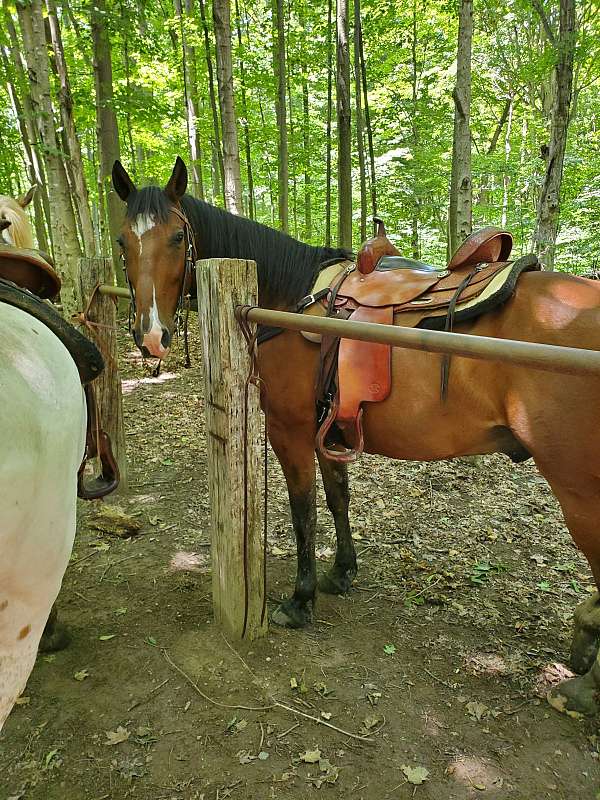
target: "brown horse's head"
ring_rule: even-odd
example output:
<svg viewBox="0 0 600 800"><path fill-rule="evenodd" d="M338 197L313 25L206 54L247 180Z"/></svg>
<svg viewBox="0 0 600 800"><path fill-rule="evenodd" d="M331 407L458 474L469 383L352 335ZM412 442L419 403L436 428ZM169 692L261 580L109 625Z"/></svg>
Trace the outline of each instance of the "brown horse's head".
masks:
<svg viewBox="0 0 600 800"><path fill-rule="evenodd" d="M171 176L164 189L152 185L138 190L121 163L117 160L113 166L112 177L115 190L127 206L127 213L118 240L134 300L135 316L133 338L143 354L163 358L168 354L174 326L174 320L186 277L186 242L185 219L179 206L187 186L187 168L178 156Z"/></svg>

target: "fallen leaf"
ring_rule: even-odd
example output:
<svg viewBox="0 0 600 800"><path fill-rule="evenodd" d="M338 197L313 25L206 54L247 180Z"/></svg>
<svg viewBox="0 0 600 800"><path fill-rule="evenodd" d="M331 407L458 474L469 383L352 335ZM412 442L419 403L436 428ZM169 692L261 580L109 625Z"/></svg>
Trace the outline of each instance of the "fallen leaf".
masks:
<svg viewBox="0 0 600 800"><path fill-rule="evenodd" d="M104 635L100 635L99 638L100 641L108 641L116 637L116 634L106 634Z"/></svg>
<svg viewBox="0 0 600 800"><path fill-rule="evenodd" d="M73 676L76 681L83 681L87 678L89 677L89 672L85 669L81 669L83 670L76 671Z"/></svg>
<svg viewBox="0 0 600 800"><path fill-rule="evenodd" d="M252 755L249 751L245 750L240 750L237 754L238 759L240 764L245 765L250 763L255 760L256 760L256 756Z"/></svg>
<svg viewBox="0 0 600 800"><path fill-rule="evenodd" d="M417 785L421 784L429 777L429 771L425 768L421 766L413 767L406 765L402 765L401 769L410 784Z"/></svg>
<svg viewBox="0 0 600 800"><path fill-rule="evenodd" d="M29 705L30 703L30 697L28 696L22 696L16 699L15 704L17 705Z"/></svg>
<svg viewBox="0 0 600 800"><path fill-rule="evenodd" d="M331 712L327 712L321 711L320 714L321 718L325 719L327 721L331 720L332 716L332 714Z"/></svg>
<svg viewBox="0 0 600 800"><path fill-rule="evenodd" d="M300 755L300 760L305 763L309 763L310 764L319 762L321 758L321 754L319 748L314 750L308 750L304 753Z"/></svg>
<svg viewBox="0 0 600 800"><path fill-rule="evenodd" d="M265 751L262 751L258 753L258 759L264 761L266 761L269 757L269 753Z"/></svg>
<svg viewBox="0 0 600 800"><path fill-rule="evenodd" d="M467 713L478 721L480 721L489 714L489 708L484 704L477 701L472 701L467 703L465 708L466 708Z"/></svg>
<svg viewBox="0 0 600 800"><path fill-rule="evenodd" d="M129 731L125 728L119 725L115 731L106 731L107 740L105 743L106 745L113 746L119 744L128 740L130 736Z"/></svg>
<svg viewBox="0 0 600 800"><path fill-rule="evenodd" d="M390 655L392 655L396 652L396 648L394 644L386 644L383 648L385 654Z"/></svg>

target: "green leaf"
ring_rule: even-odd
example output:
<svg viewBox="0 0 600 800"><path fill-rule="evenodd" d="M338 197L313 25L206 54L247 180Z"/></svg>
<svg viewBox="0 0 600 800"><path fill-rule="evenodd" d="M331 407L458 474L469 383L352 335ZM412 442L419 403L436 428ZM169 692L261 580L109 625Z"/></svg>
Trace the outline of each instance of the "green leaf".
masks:
<svg viewBox="0 0 600 800"><path fill-rule="evenodd" d="M406 765L402 765L401 768L409 783L416 785L422 784L429 777L429 771L425 768L421 766L413 767Z"/></svg>
<svg viewBox="0 0 600 800"><path fill-rule="evenodd" d="M396 650L396 648L394 644L386 644L383 648L385 654L387 655L391 655L395 654Z"/></svg>
<svg viewBox="0 0 600 800"><path fill-rule="evenodd" d="M116 634L106 634L104 635L100 635L99 638L100 641L108 641L116 637Z"/></svg>

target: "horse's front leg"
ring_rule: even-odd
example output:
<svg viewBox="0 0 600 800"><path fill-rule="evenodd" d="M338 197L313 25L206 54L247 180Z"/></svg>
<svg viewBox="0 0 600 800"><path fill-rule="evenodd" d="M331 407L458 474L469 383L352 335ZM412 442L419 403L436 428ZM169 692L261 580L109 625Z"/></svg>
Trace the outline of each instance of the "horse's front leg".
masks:
<svg viewBox="0 0 600 800"><path fill-rule="evenodd" d="M315 535L316 527L316 476L313 445L314 433L296 428L270 424L269 429L269 438L281 464L287 484L294 532L297 544L297 577L293 595L278 606L272 614L272 621L278 625L294 628L302 627L311 621L315 599L316 585Z"/></svg>
<svg viewBox="0 0 600 800"><path fill-rule="evenodd" d="M349 503L350 497L347 467L344 463L334 462L317 452L328 507L334 519L337 543L336 553L334 563L330 570L319 577L319 589L325 593L334 594L343 594L349 590L357 573L357 565L355 548L351 533L349 519Z"/></svg>

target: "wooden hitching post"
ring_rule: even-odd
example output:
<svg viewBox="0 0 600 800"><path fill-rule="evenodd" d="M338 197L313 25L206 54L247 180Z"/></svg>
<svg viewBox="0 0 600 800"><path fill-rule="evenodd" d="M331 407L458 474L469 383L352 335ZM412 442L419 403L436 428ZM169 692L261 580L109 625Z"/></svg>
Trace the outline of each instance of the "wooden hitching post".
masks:
<svg viewBox="0 0 600 800"><path fill-rule="evenodd" d="M260 410L258 389L251 385L248 389L246 402L246 383L250 368L250 359L246 342L234 315L236 305L257 303L257 274L255 262L235 259L209 259L197 262L198 303L204 365L206 438L211 516L213 609L216 620L226 634L234 638L253 639L267 634L267 617L263 613L265 600L262 525L262 482Z"/></svg>
<svg viewBox="0 0 600 800"><path fill-rule="evenodd" d="M112 260L108 258L80 258L79 267L81 297L83 298L84 310L89 306L87 316L90 324L81 328L91 340L97 345L105 360L105 368L101 376L94 382L102 426L111 439L113 452L119 466L120 476L119 493L126 492L128 485L128 476L125 443L121 380L118 365L118 358L116 328L117 322L116 306L113 298L93 291L98 284L112 284L113 270Z"/></svg>

